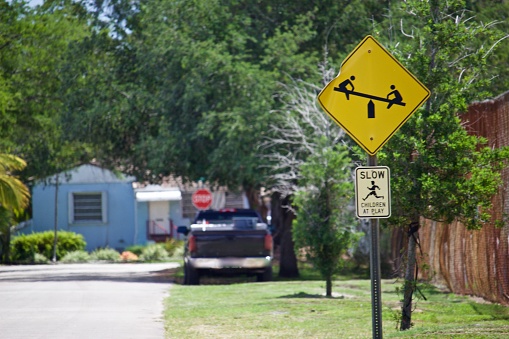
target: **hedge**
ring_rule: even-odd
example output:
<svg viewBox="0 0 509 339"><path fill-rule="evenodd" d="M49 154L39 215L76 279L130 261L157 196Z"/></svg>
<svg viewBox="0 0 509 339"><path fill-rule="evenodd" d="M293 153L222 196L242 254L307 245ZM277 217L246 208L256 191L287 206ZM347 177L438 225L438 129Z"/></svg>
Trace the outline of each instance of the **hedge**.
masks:
<svg viewBox="0 0 509 339"><path fill-rule="evenodd" d="M22 263L33 263L35 254L38 253L43 255L48 258L53 258L53 253L54 231L46 231L43 232L21 235L14 237L11 242L11 261ZM58 231L57 236L57 245L56 258L58 260L64 256L69 252L85 250L86 244L84 238L81 234L65 231Z"/></svg>

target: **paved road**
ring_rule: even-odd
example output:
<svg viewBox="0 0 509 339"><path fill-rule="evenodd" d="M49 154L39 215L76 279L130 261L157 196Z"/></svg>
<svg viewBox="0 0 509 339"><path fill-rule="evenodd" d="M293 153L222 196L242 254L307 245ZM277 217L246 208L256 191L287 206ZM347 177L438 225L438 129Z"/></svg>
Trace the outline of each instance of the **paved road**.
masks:
<svg viewBox="0 0 509 339"><path fill-rule="evenodd" d="M164 297L168 294L171 284L164 271L176 267L175 263L159 264L65 264L32 266L0 266L0 338L7 339L30 338L50 339L143 338L164 338L164 326L162 316Z"/></svg>

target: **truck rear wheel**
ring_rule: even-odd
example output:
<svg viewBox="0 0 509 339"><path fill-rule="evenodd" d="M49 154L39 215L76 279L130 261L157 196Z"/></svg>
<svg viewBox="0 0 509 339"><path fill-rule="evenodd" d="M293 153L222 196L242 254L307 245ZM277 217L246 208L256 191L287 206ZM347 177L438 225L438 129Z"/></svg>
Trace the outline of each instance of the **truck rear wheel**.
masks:
<svg viewBox="0 0 509 339"><path fill-rule="evenodd" d="M272 281L273 277L272 267L268 267L263 271L265 272L257 274L257 281L259 282L263 282Z"/></svg>
<svg viewBox="0 0 509 339"><path fill-rule="evenodd" d="M184 284L187 285L199 285L200 276L198 271L192 267L188 264L185 264L184 269Z"/></svg>

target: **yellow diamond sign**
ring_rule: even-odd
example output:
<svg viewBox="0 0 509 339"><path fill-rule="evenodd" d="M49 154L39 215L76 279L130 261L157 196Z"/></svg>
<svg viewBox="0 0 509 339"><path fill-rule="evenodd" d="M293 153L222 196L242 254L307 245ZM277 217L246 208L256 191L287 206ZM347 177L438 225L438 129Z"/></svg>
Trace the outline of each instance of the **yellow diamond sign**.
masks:
<svg viewBox="0 0 509 339"><path fill-rule="evenodd" d="M430 91L381 45L371 36L366 36L342 63L339 75L328 84L318 95L318 99L323 109L370 155L375 155L380 149L392 136L430 96Z"/></svg>

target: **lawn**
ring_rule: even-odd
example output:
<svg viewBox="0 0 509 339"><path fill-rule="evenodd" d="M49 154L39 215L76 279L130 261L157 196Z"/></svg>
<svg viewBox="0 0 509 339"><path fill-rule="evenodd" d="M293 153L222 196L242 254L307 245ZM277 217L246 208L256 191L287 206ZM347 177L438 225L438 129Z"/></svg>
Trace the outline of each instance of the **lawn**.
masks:
<svg viewBox="0 0 509 339"><path fill-rule="evenodd" d="M171 288L169 297L165 301L165 325L167 338L366 338L372 338L370 283L369 279L336 280L333 287L334 298L324 298L325 283L317 280L277 281L266 283L247 282L243 280L205 280L201 286L185 286L177 283ZM382 280L383 336L387 338L509 338L509 308L462 296L458 296L432 288L424 291L427 301L418 301L413 316L414 327L410 331L398 332L396 319L400 311L399 301L400 297L396 292L400 282L393 280Z"/></svg>

